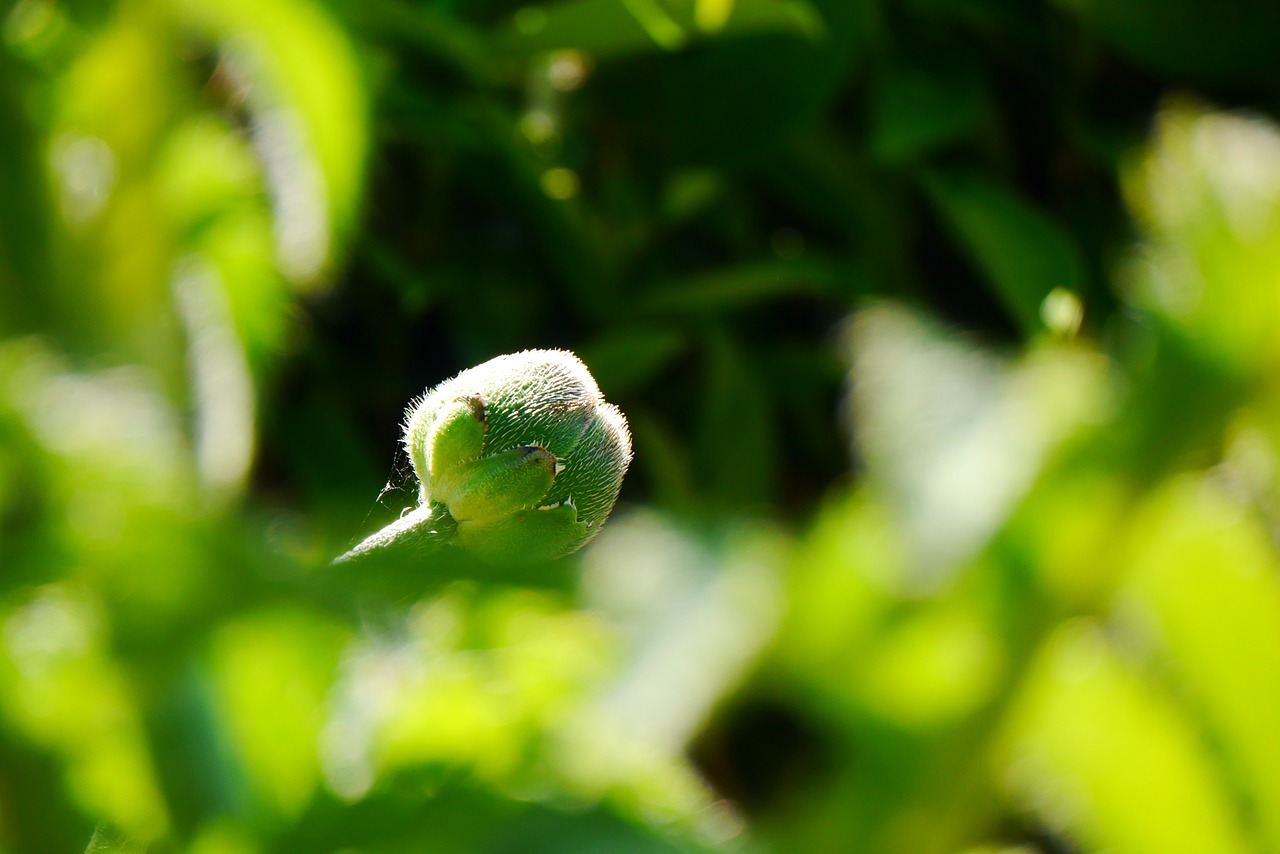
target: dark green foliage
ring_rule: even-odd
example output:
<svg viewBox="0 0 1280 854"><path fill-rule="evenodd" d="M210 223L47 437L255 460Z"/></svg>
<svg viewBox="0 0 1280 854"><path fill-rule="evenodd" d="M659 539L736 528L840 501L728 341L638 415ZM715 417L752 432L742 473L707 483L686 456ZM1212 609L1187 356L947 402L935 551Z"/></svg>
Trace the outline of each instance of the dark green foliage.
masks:
<svg viewBox="0 0 1280 854"><path fill-rule="evenodd" d="M0 9L0 844L3 852L800 851L919 852L1280 852L1280 560L1276 556L1280 422L1280 71L1274 58L1280 6L1245 0L905 0L165 0L21 0ZM536 348L574 350L631 424L636 455L614 519L584 552L554 563L480 563L458 548L329 564L420 497L401 443L405 405L432 385L500 354Z"/></svg>

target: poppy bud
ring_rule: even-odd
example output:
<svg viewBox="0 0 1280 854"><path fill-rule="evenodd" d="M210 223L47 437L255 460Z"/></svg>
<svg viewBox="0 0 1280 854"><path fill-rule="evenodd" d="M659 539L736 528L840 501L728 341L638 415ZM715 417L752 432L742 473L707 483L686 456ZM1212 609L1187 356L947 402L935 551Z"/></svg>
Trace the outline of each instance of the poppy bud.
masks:
<svg viewBox="0 0 1280 854"><path fill-rule="evenodd" d="M614 406L605 402L585 365L572 353L556 350L531 350L492 359L433 388L407 410L404 445L420 482L420 504L428 509L438 531L451 530L455 543L492 559L549 559L575 551L594 537L612 510L632 455L630 435L625 416Z"/></svg>

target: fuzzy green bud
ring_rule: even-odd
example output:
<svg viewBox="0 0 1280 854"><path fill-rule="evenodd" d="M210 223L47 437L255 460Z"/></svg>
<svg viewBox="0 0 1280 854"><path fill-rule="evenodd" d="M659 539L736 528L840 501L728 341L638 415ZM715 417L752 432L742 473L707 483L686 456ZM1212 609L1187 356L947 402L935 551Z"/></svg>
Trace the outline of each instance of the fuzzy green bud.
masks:
<svg viewBox="0 0 1280 854"><path fill-rule="evenodd" d="M420 501L441 529L450 528L456 543L492 559L549 559L575 551L594 537L612 510L631 458L631 441L626 419L616 407L605 402L585 365L572 352L553 350L532 350L495 358L433 388L408 408L403 441L420 483Z"/></svg>

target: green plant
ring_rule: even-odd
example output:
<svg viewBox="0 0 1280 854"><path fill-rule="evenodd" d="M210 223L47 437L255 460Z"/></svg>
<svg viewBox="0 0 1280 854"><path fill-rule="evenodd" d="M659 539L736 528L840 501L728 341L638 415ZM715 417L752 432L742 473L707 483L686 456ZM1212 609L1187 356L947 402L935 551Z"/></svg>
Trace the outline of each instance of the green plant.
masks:
<svg viewBox="0 0 1280 854"><path fill-rule="evenodd" d="M933 0L19 0L0 11L0 589L0 850L23 854L124 850L163 854L779 851L876 854L1280 852L1280 650L1280 143L1274 38L1280 5L1181 0L948 2ZM565 552L598 531L625 454L617 427L593 492L573 482L587 434L496 429L494 395L447 383L408 414L418 435L386 472L406 400L431 379L534 345L571 348L626 417L637 451L607 526L589 546L544 563L505 560ZM330 562L367 532L386 528L356 562Z"/></svg>
<svg viewBox="0 0 1280 854"><path fill-rule="evenodd" d="M587 367L572 353L555 350L532 350L493 359L429 390L406 414L403 442L419 484L418 506L338 559L343 563L386 548L454 543L494 561L546 560L577 551L597 534L613 508L632 456L631 438L625 417L618 408L605 402Z"/></svg>

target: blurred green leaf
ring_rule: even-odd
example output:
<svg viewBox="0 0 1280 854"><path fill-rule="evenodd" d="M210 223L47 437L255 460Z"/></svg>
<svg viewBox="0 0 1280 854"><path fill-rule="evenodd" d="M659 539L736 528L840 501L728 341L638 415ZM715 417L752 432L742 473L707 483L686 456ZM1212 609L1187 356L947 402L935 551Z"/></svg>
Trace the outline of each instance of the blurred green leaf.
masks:
<svg viewBox="0 0 1280 854"><path fill-rule="evenodd" d="M708 329L699 417L699 457L703 476L707 479L708 491L726 506L749 507L769 500L775 488L775 456L778 452L776 430L769 403L764 397L746 350L722 329L714 327Z"/></svg>
<svg viewBox="0 0 1280 854"><path fill-rule="evenodd" d="M824 37L815 40L778 32L760 32L744 38L714 38L698 48L657 55L644 54L600 68L589 89L601 115L622 123L629 136L671 164L761 164L791 134L816 122L837 94L844 75L862 58L872 15L872 4L864 0L813 3L825 22ZM781 7L779 3L767 0L767 5Z"/></svg>
<svg viewBox="0 0 1280 854"><path fill-rule="evenodd" d="M683 336L678 330L664 327L637 328L628 333L619 331L579 349L579 353L588 364L606 396L633 389L650 381L658 374L669 367L671 363L687 346Z"/></svg>
<svg viewBox="0 0 1280 854"><path fill-rule="evenodd" d="M1203 716L1216 744L1227 754L1225 763L1242 789L1266 847L1280 846L1280 748L1270 736L1280 725L1280 686L1260 675L1280 671L1280 568L1268 533L1243 514L1247 511L1209 482L1190 478L1169 485L1150 498L1132 528L1128 570L1134 575L1122 600L1135 631L1147 633L1175 679L1190 696L1191 705Z"/></svg>
<svg viewBox="0 0 1280 854"><path fill-rule="evenodd" d="M100 825L96 828L88 846L85 850L85 854L146 854L150 844L148 840L131 837L107 825Z"/></svg>
<svg viewBox="0 0 1280 854"><path fill-rule="evenodd" d="M53 276L49 228L49 189L44 182L37 149L37 137L29 117L23 114L22 76L16 64L7 54L0 52L0 152L0 183L12 197L22 198L24 205L0 204L0 328L9 334L32 331L51 320L44 287Z"/></svg>
<svg viewBox="0 0 1280 854"><path fill-rule="evenodd" d="M644 470L653 495L659 496L666 507L689 507L693 505L694 477L690 465L687 444L670 428L658 421L648 410L631 407L628 413L637 458L634 465Z"/></svg>
<svg viewBox="0 0 1280 854"><path fill-rule="evenodd" d="M1057 4L1080 19L1083 24L1148 68L1160 73L1182 76L1196 81L1223 82L1270 87L1275 81L1257 73L1270 60L1272 44L1269 34L1280 30L1280 11L1273 4L1251 0L1230 0L1224 3L1210 3L1203 0L1128 0L1122 3L1109 3L1096 0L1056 0Z"/></svg>
<svg viewBox="0 0 1280 854"><path fill-rule="evenodd" d="M874 156L886 162L899 163L914 160L933 149L975 133L984 118L987 88L979 65L969 57L940 56L921 64L902 62L889 64L879 75L872 110L873 128L870 149Z"/></svg>
<svg viewBox="0 0 1280 854"><path fill-rule="evenodd" d="M851 671L866 659L866 650L891 607L895 591L904 586L908 558L887 509L864 491L843 496L835 496L824 507L794 557L794 570L788 575L788 609L774 653L790 671L797 673L816 696L811 698L818 710L837 715L833 700L845 705L850 701Z"/></svg>
<svg viewBox="0 0 1280 854"><path fill-rule="evenodd" d="M1 614L5 642L0 651L0 722L8 732L16 733L60 759L71 799L83 813L108 822L127 837L148 840L166 831L169 822L168 809L161 796L152 759L148 754L140 713L127 678L105 644L103 607L82 586L65 583L45 588L11 603Z"/></svg>
<svg viewBox="0 0 1280 854"><path fill-rule="evenodd" d="M1098 626L1082 622L1064 625L1049 638L1034 664L1010 720L1001 762L1005 784L1049 825L1064 828L1090 848L1154 854L1176 850L1232 853L1250 850L1211 756L1199 740L1196 728L1175 701L1117 655Z"/></svg>
<svg viewBox="0 0 1280 854"><path fill-rule="evenodd" d="M223 712L232 745L261 801L283 818L294 818L301 812L321 782L320 748L329 690L334 678L345 633L339 628L304 612L251 614L220 627L212 643L211 664L217 703Z"/></svg>
<svg viewBox="0 0 1280 854"><path fill-rule="evenodd" d="M554 50L574 49L585 52L593 61L605 61L656 50L676 51L701 38L779 33L817 40L826 33L821 17L807 0L596 0L561 0L540 6L524 6L495 37L500 50L518 55Z"/></svg>
<svg viewBox="0 0 1280 854"><path fill-rule="evenodd" d="M998 184L976 174L953 171L931 171L921 176L922 187L943 221L964 250L983 273L997 298L1024 334L1030 335L1042 327L1041 306L1049 293L1058 288L1079 293L1085 283L1085 268L1078 249L1069 235L1048 216Z"/></svg>
<svg viewBox="0 0 1280 854"><path fill-rule="evenodd" d="M466 25L444 10L421 4L412 5L392 0L337 0L330 4L344 19L349 20L366 36L371 35L403 49L412 56L427 57L442 61L473 83L479 85L488 85L497 81L489 48L483 34Z"/></svg>
<svg viewBox="0 0 1280 854"><path fill-rule="evenodd" d="M309 284L332 272L354 230L359 212L368 143L368 105L358 58L350 40L322 6L307 0L241 0L212 3L201 0L182 0L176 5L187 25L216 42L225 55L226 69L243 89L243 99L255 117L253 132L274 200L277 254L283 270L301 284Z"/></svg>
<svg viewBox="0 0 1280 854"><path fill-rule="evenodd" d="M902 308L886 304L864 310L852 325L852 421L857 424L856 447L867 463L869 479L880 488L899 521L914 558L916 583L927 589L946 578L986 544L1026 492L1056 448L1104 410L1106 390L1104 366L1094 354L1056 345L1030 351L1014 365L957 337L950 336Z"/></svg>
<svg viewBox="0 0 1280 854"><path fill-rule="evenodd" d="M1004 664L1001 642L988 615L957 595L946 602L918 609L885 628L871 648L865 651L865 666L856 678L856 691L865 708L899 727L927 729L950 724L978 710L990 699L1002 675Z"/></svg>
<svg viewBox="0 0 1280 854"><path fill-rule="evenodd" d="M1189 346L1230 370L1248 373L1280 356L1274 331L1280 316L1280 296L1272 285L1280 271L1280 135L1274 127L1245 117L1215 113L1185 102L1172 102L1160 113L1152 150L1129 166L1122 183L1132 207L1151 237L1131 258L1126 270L1126 297L1173 324Z"/></svg>
<svg viewBox="0 0 1280 854"><path fill-rule="evenodd" d="M786 298L815 297L839 303L851 301L866 290L865 277L856 267L844 267L819 259L767 261L660 282L651 285L643 307L652 314L705 314L749 307Z"/></svg>

